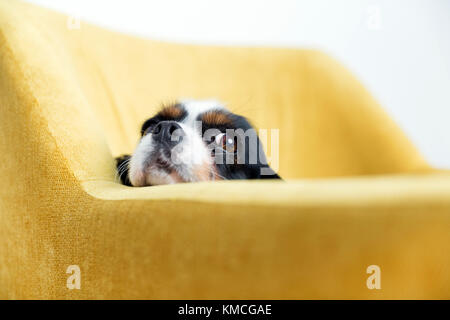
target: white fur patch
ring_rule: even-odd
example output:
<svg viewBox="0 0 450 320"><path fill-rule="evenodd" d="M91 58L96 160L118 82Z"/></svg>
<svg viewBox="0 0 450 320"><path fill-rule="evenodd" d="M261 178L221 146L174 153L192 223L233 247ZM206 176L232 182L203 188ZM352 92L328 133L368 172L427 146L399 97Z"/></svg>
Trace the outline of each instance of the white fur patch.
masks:
<svg viewBox="0 0 450 320"><path fill-rule="evenodd" d="M136 148L131 158L129 165L129 180L133 186L142 186L146 185L147 178L146 173L146 165L145 167L146 159L149 157L153 150L152 134L147 134L141 139Z"/></svg>
<svg viewBox="0 0 450 320"><path fill-rule="evenodd" d="M213 110L224 110L225 106L219 102L215 100L192 100L186 99L188 100L182 100L180 101L183 106L187 112L187 117L181 122L187 125L193 127L195 126L195 122L199 115L208 111Z"/></svg>

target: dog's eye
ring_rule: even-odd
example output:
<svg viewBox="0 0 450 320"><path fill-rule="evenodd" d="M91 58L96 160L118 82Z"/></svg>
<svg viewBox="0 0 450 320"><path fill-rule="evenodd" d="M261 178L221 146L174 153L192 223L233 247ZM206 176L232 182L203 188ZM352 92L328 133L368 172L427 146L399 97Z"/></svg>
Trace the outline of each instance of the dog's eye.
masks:
<svg viewBox="0 0 450 320"><path fill-rule="evenodd" d="M236 139L229 137L226 136L226 134L222 133L218 135L217 135L215 139L216 144L220 146L225 150L232 153L236 152L237 146Z"/></svg>
<svg viewBox="0 0 450 320"><path fill-rule="evenodd" d="M215 137L215 143L220 146L222 146L223 140L225 136L225 134L223 133L219 134Z"/></svg>

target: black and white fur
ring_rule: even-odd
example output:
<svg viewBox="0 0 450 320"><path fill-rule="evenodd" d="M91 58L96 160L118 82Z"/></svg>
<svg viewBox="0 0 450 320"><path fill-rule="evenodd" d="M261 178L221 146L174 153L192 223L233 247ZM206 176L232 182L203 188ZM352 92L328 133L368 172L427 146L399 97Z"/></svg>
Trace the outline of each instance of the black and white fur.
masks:
<svg viewBox="0 0 450 320"><path fill-rule="evenodd" d="M211 100L186 100L163 107L161 111L144 123L141 130L141 138L133 154L116 158L118 171L121 181L126 185L137 187L199 181L242 179L281 179L267 164L265 155L256 132L246 118L230 112L219 102Z"/></svg>

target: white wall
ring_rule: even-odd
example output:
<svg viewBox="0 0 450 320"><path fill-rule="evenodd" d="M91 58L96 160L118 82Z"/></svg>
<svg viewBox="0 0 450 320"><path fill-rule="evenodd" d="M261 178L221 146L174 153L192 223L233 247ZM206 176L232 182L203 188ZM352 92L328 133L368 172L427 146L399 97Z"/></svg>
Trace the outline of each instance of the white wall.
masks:
<svg viewBox="0 0 450 320"><path fill-rule="evenodd" d="M125 32L161 39L200 43L267 45L320 48L332 54L351 69L363 82L407 133L430 162L436 166L450 168L450 0L227 0L162 0L158 1L128 0L28 0L32 2L56 9L97 24Z"/></svg>

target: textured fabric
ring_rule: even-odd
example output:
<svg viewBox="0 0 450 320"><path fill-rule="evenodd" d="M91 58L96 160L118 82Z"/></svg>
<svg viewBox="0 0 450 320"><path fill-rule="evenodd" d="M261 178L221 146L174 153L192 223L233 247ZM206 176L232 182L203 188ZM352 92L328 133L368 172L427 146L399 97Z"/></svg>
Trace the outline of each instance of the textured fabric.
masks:
<svg viewBox="0 0 450 320"><path fill-rule="evenodd" d="M450 174L432 169L357 80L343 67L323 53L311 50L198 46L164 43L126 36L82 23L79 29L67 28L68 17L41 8L15 1L3 0L0 4L0 165L0 298L184 298L450 298ZM140 188L129 188L117 182L113 156L132 151L138 139L139 125L163 103L180 97L215 98L226 102L232 110L250 118L258 128L280 128L280 173L287 182L229 181ZM382 268L381 291L366 288L366 267L376 264ZM80 265L82 275L81 290L69 290L66 286L68 265Z"/></svg>

